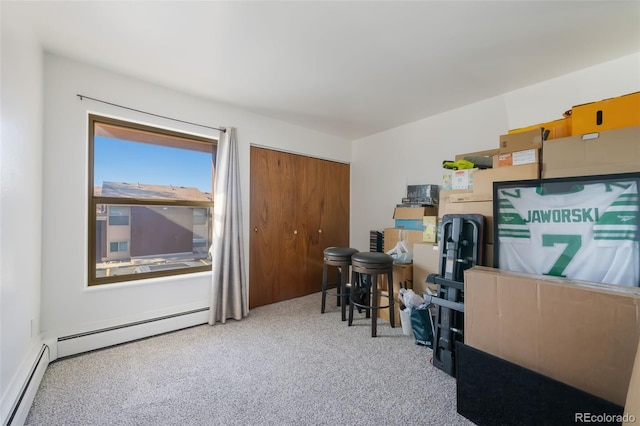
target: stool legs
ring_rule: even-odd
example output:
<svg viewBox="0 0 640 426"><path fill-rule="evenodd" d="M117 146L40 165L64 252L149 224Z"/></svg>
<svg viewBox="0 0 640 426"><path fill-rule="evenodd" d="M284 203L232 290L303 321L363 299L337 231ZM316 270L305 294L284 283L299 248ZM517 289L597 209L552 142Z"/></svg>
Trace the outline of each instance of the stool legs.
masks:
<svg viewBox="0 0 640 426"><path fill-rule="evenodd" d="M374 302L373 303L369 302L369 305L376 305L372 309L373 313L372 318L371 337L377 337L377 327L378 307L377 309L378 301L378 274L373 274L371 281L371 288L370 290L371 298Z"/></svg>
<svg viewBox="0 0 640 426"><path fill-rule="evenodd" d="M322 315L325 311L326 305L326 296L327 286L328 276L327 278L328 272L328 266L326 262L324 262L323 265L322 285L321 290L321 311Z"/></svg>
<svg viewBox="0 0 640 426"><path fill-rule="evenodd" d="M389 320L391 328L395 328L395 311L394 304L395 300L394 285L393 280L392 273L390 270L387 274L388 287L389 313Z"/></svg>
<svg viewBox="0 0 640 426"><path fill-rule="evenodd" d="M389 309L390 316L389 321L391 327L395 329L394 299L392 270L386 272L388 283L388 287L389 301L388 306L380 306L378 300L379 293L378 286L378 273L369 274L358 272L352 267L351 281L352 285L350 296L348 323L350 327L353 323L353 311L355 306L364 308L366 313L366 318L371 318L371 337L377 337L377 314L379 309ZM365 278L370 282L364 283Z"/></svg>
<svg viewBox="0 0 640 426"><path fill-rule="evenodd" d="M346 284L347 284L348 267L340 267L340 288L338 298L338 303L341 307L341 320L344 321L346 320L346 306L348 303L348 292Z"/></svg>
<svg viewBox="0 0 640 426"><path fill-rule="evenodd" d="M332 262L325 261L323 265L322 287L321 302L321 313L325 313L326 305L326 298L328 287L328 270L330 265L338 267L337 282L338 280L337 289L337 305L341 307L341 311L342 321L346 321L346 306L348 303L348 297L347 282L349 266L349 262L343 262L339 264Z"/></svg>

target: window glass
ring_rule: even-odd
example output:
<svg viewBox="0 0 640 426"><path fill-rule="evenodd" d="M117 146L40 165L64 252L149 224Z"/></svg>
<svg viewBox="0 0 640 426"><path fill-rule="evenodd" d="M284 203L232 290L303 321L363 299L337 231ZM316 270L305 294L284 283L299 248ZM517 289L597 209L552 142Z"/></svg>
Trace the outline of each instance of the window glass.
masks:
<svg viewBox="0 0 640 426"><path fill-rule="evenodd" d="M90 222L89 284L93 285L166 275L196 272L212 269L208 254L211 243L211 222L213 202L212 187L216 144L214 140L91 115L89 139L91 162L90 204L89 208Z"/></svg>

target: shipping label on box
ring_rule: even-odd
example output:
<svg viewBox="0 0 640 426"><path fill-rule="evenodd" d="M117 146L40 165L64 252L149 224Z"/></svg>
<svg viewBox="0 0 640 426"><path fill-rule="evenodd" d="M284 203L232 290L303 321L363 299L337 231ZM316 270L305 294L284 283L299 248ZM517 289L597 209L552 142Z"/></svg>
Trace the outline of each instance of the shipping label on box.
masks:
<svg viewBox="0 0 640 426"><path fill-rule="evenodd" d="M493 157L493 168L518 165L530 164L539 163L539 154L540 150L534 149L529 149L531 150L519 151L511 153L500 154Z"/></svg>

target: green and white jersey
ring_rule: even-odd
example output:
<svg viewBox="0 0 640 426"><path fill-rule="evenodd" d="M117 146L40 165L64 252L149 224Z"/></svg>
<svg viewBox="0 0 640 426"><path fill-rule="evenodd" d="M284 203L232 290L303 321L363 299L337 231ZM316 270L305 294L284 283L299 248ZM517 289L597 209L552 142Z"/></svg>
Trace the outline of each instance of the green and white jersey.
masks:
<svg viewBox="0 0 640 426"><path fill-rule="evenodd" d="M576 186L568 193L545 195L539 187L498 190L499 208L497 222L499 242L499 265L501 269L531 273L552 275L584 280L632 286L639 286L638 262L640 254L638 240L638 191L636 182L598 183Z"/></svg>

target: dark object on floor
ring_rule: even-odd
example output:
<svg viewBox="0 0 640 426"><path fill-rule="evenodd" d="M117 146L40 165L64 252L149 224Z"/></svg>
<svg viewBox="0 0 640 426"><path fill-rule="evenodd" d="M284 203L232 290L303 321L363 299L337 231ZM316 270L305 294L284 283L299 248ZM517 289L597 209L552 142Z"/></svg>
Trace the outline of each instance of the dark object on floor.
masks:
<svg viewBox="0 0 640 426"><path fill-rule="evenodd" d="M566 425L583 423L612 425L619 424L623 414L623 408L617 405L573 387L459 342L456 345L457 373L457 412L478 425L533 425ZM583 421L588 416L595 421ZM597 422L600 418L604 422Z"/></svg>
<svg viewBox="0 0 640 426"><path fill-rule="evenodd" d="M464 270L481 263L482 257L484 216L477 214L448 214L443 216L441 223L441 233L439 269L439 275L432 274L427 277L427 282L437 284L437 294L429 300L436 306L434 330L433 351L433 365L455 378L455 342L464 342Z"/></svg>
<svg viewBox="0 0 640 426"><path fill-rule="evenodd" d="M411 322L412 330L416 344L433 348L433 327L430 309L426 308L424 309L411 309Z"/></svg>

